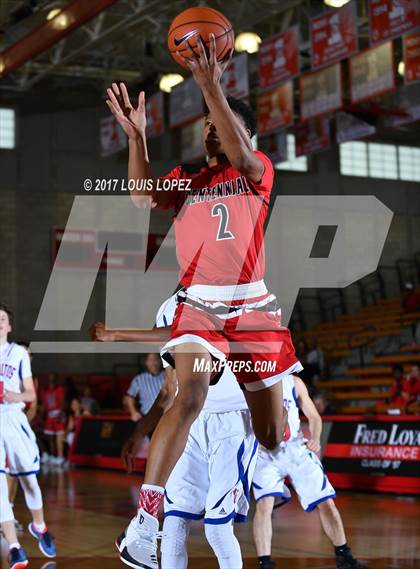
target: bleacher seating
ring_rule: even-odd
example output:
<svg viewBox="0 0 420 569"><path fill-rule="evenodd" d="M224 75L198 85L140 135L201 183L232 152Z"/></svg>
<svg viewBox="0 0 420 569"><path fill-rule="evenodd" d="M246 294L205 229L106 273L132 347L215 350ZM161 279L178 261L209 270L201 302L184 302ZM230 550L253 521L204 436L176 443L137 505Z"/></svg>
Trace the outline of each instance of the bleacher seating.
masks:
<svg viewBox="0 0 420 569"><path fill-rule="evenodd" d="M335 321L320 324L314 328L301 334L302 339L310 343L316 341L317 345L323 350L327 363L334 367L340 358L341 364L347 368L329 381L318 381L317 387L327 391L327 396L340 413L370 413L386 410L393 378L392 374L393 366L402 364L405 373L409 373L411 364L420 363L420 345L406 343L395 350L375 355L367 365L348 365L346 359L357 354L366 347L375 347L380 338L386 338L398 345L404 329L408 330L411 325L420 322L420 312L407 314L402 311L401 297L382 300L376 304L364 307L352 314L339 316Z"/></svg>

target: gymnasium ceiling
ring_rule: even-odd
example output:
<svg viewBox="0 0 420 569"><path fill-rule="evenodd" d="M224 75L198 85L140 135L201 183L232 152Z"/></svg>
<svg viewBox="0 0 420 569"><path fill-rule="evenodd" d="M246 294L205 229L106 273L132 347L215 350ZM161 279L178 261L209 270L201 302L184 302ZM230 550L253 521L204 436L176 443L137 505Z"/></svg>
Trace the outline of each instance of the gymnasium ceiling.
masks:
<svg viewBox="0 0 420 569"><path fill-rule="evenodd" d="M168 27L173 18L185 8L200 4L211 6L223 12L233 24L236 35L241 31L256 31L264 39L287 29L290 25L298 24L301 33L300 52L302 71L310 70L309 43L309 18L327 9L322 0L183 0L116 0L112 5L54 45L0 80L0 101L4 104L18 104L21 112L50 112L57 109L98 105L98 100L105 97L106 87L114 80L124 80L134 92L141 88L150 93L155 91L161 74L171 72L184 72L173 60L168 52L166 42ZM0 53L46 21L47 14L54 8L64 8L70 4L70 0L0 0ZM365 0L357 0L359 23L359 48L368 47L368 22ZM384 134L385 138L400 139L418 144L419 122ZM257 58L253 56L250 60L251 85L257 83Z"/></svg>
<svg viewBox="0 0 420 569"><path fill-rule="evenodd" d="M54 46L1 80L0 90L23 92L43 83L49 86L69 85L69 81L59 81L64 78L71 79L76 86L84 85L102 90L113 79L144 83L154 79L160 74L180 70L168 53L166 42L167 33L171 20L184 9L199 4L205 4L220 10L232 21L235 32L255 30L264 38L284 30L291 24L299 22L303 29L307 28L308 17L325 8L321 0L210 0L204 3L199 0L118 0L85 25L75 30ZM69 4L69 0L0 0L0 51L13 44L43 22L51 9ZM308 46L302 45L303 58Z"/></svg>

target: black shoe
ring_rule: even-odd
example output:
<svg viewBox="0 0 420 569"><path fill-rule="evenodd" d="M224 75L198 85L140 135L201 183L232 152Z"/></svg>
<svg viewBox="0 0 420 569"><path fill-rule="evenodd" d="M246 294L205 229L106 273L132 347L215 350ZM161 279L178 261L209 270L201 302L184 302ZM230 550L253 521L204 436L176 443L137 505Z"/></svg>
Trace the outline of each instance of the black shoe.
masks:
<svg viewBox="0 0 420 569"><path fill-rule="evenodd" d="M271 559L269 560L262 562L264 563L259 563L259 569L275 569L276 566L274 561Z"/></svg>
<svg viewBox="0 0 420 569"><path fill-rule="evenodd" d="M336 558L337 565L337 569L368 569L368 567L363 563L353 558L353 556L339 556L339 554Z"/></svg>

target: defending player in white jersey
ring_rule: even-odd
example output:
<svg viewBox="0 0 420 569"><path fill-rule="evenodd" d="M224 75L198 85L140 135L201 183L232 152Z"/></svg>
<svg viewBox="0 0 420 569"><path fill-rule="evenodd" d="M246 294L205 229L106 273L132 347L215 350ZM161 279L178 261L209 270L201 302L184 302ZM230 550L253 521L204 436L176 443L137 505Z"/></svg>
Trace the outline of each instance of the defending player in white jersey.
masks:
<svg viewBox="0 0 420 569"><path fill-rule="evenodd" d="M365 565L353 558L350 548L348 547L341 516L334 502L335 492L324 471L319 457L321 448L320 443L322 428L322 420L309 396L306 386L300 378L291 375L283 380L284 407L288 410L288 421L284 439L276 449L271 452L260 446L257 464L252 485L255 498L257 502L254 520L254 537L260 569L274 569L275 565L271 557L272 524L271 519L273 508L284 504L291 500L291 495L284 478L288 477L296 492L302 507L307 513L317 509L323 530L335 548L337 569L366 569ZM303 411L309 422L310 439L306 440L301 431L299 409Z"/></svg>
<svg viewBox="0 0 420 569"><path fill-rule="evenodd" d="M54 541L45 524L41 491L36 476L39 471L40 459L36 439L23 410L27 402L35 401L35 393L28 353L23 347L7 341L12 325L12 312L4 305L0 303L0 524L10 548L10 569L22 569L28 565L28 559L16 536L14 515L8 499L8 488L6 478L6 457L10 475L18 478L24 492L26 504L31 512L33 520L28 527L29 531L38 541L41 552L48 557L55 557L56 553Z"/></svg>
<svg viewBox="0 0 420 569"><path fill-rule="evenodd" d="M250 487L257 456L257 441L252 430L251 419L244 396L232 372L227 366L218 382L210 387L202 410L191 428L185 449L170 476L166 486L164 506L165 517L161 550L162 556L161 569L186 569L188 563L187 542L192 521L203 519L206 537L218 560L220 569L240 569L242 565L241 551L233 530L233 521L245 521L249 509ZM159 416L152 407L151 413L154 417L151 423L149 416L139 421L135 433L125 446L124 453L130 455L129 462L135 458L144 435L156 426ZM139 521L137 515L117 541L117 546L121 553L123 562L130 564L129 543L136 538ZM163 303L158 312L156 326L161 327L170 326L173 321L176 305L175 295ZM167 383L171 381L172 370L167 368L168 378ZM142 512L146 525L148 513ZM143 341L146 337L142 335L136 338ZM175 390L169 389L174 400ZM163 404L161 400L153 407Z"/></svg>

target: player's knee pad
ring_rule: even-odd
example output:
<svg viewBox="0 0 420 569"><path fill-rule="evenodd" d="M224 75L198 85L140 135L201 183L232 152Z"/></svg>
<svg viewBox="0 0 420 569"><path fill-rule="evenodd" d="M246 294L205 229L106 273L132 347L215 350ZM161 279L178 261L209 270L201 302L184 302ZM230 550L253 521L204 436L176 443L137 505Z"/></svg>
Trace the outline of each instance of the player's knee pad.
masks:
<svg viewBox="0 0 420 569"><path fill-rule="evenodd" d="M13 511L9 501L8 492L8 486L5 473L0 473L0 523L12 520L14 519Z"/></svg>
<svg viewBox="0 0 420 569"><path fill-rule="evenodd" d="M27 506L30 510L40 510L43 506L42 496L41 492L36 475L32 474L30 475L18 477L25 495L25 499Z"/></svg>
<svg viewBox="0 0 420 569"><path fill-rule="evenodd" d="M188 564L187 543L189 532L191 524L191 520L174 516L167 516L164 521L163 528L163 536L161 546L161 551L162 557L161 561L162 569L186 569Z"/></svg>
<svg viewBox="0 0 420 569"><path fill-rule="evenodd" d="M239 542L234 534L233 527L233 523L215 524L204 523L206 539L213 550L218 560L221 569L242 569L242 560Z"/></svg>

